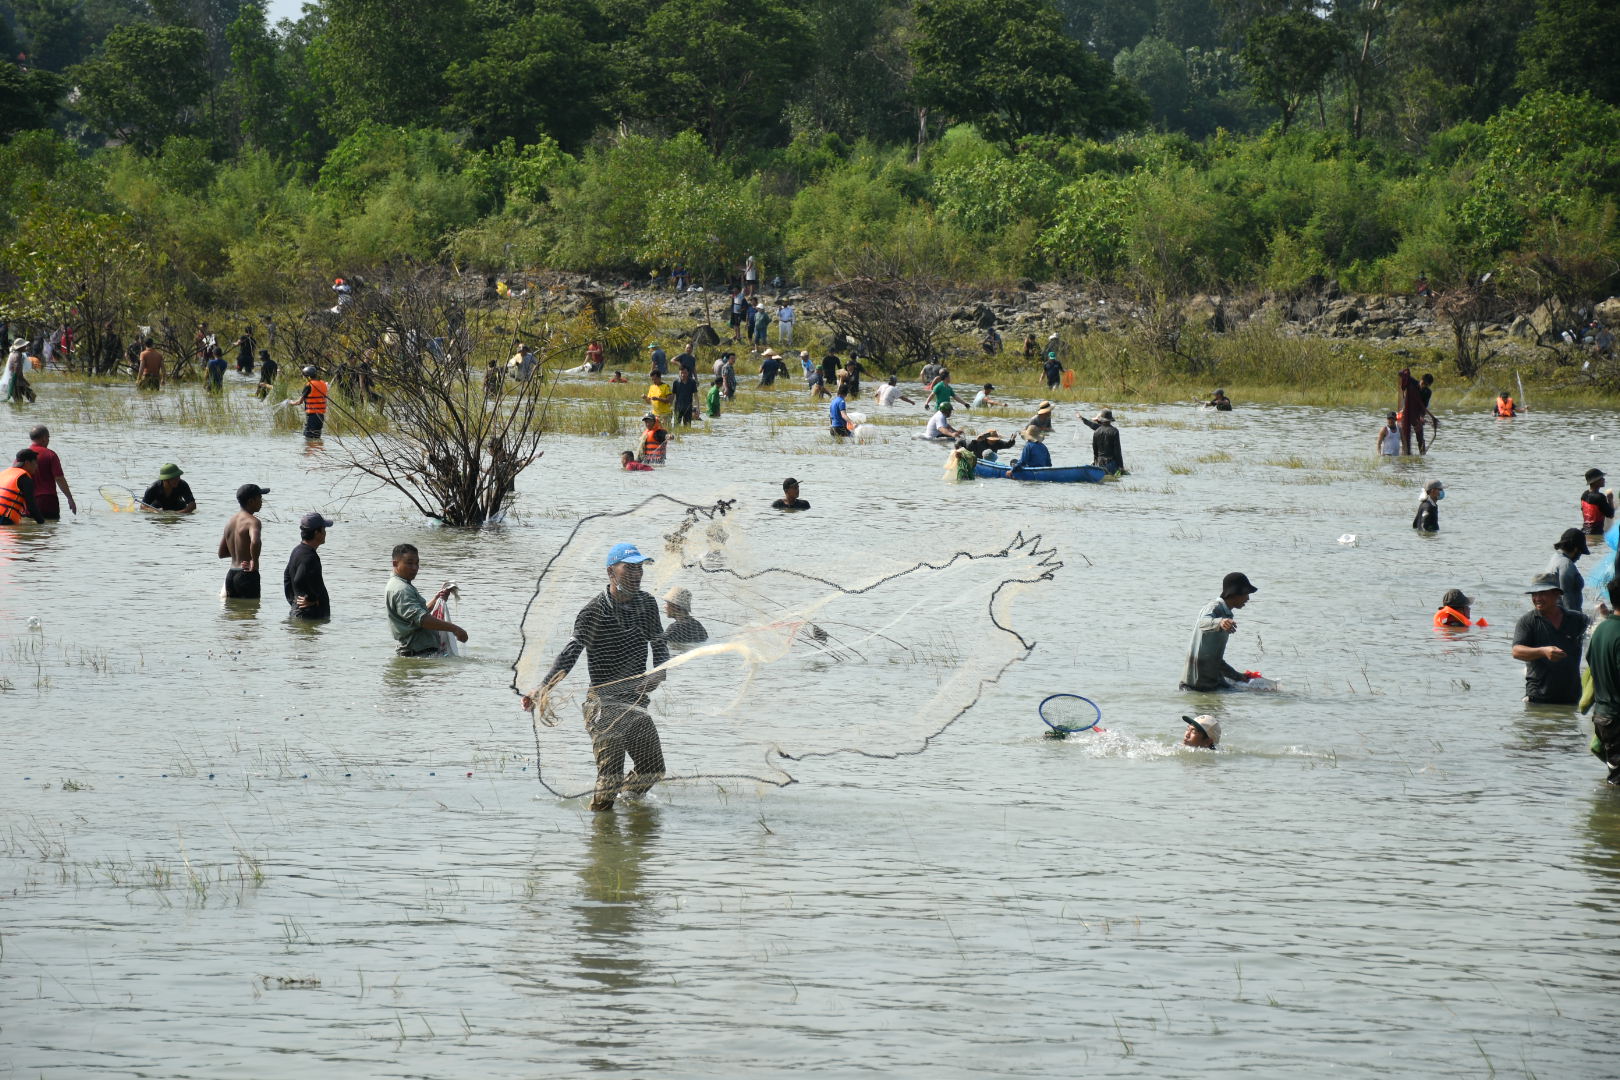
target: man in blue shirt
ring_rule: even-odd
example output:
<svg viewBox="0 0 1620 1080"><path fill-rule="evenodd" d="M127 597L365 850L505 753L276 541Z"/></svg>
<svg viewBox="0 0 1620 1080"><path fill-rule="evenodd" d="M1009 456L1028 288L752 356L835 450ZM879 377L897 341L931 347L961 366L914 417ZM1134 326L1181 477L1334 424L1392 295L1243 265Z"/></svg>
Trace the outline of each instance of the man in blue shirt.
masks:
<svg viewBox="0 0 1620 1080"><path fill-rule="evenodd" d="M852 435L852 426L849 421L846 398L849 389L847 383L841 383L829 406L829 416L832 435L836 438L848 437Z"/></svg>
<svg viewBox="0 0 1620 1080"><path fill-rule="evenodd" d="M1023 468L1050 467L1052 463L1049 450L1044 446L1045 430L1030 424L1023 432L1026 441L1019 455L1011 464L1009 468L1013 471Z"/></svg>

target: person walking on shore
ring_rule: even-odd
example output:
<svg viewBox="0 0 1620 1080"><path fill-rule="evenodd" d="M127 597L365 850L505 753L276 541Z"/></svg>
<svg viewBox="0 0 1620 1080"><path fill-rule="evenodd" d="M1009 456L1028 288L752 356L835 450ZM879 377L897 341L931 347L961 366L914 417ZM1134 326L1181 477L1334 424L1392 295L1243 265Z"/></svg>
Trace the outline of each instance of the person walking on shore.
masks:
<svg viewBox="0 0 1620 1080"><path fill-rule="evenodd" d="M35 452L38 464L35 476L35 503L42 517L48 520L60 519L60 502L57 494L58 488L67 501L70 511L76 515L77 511L76 503L65 476L61 462L57 454L49 448L50 430L44 425L37 425L30 431L31 449Z"/></svg>
<svg viewBox="0 0 1620 1080"><path fill-rule="evenodd" d="M796 315L795 310L789 299L784 298L781 302L778 310L777 317L779 332L779 344L784 348L791 347L793 342L794 326Z"/></svg>

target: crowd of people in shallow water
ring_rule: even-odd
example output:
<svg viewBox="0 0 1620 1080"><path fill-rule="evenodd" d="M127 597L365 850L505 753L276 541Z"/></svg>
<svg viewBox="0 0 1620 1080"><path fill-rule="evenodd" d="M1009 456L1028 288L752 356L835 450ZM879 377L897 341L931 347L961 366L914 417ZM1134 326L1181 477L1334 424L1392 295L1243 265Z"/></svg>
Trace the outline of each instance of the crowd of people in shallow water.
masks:
<svg viewBox="0 0 1620 1080"><path fill-rule="evenodd" d="M583 718L597 750L599 781L593 809L609 809L618 795L644 792L663 774L663 760L648 698L663 674L654 670L671 652L708 640L687 590L674 590L662 604L668 627L639 585L644 555L628 542L607 553L608 588L582 609L572 640L543 683L525 696L526 705L538 708L580 655L596 654ZM1577 707L1593 716L1592 752L1608 766L1607 783L1620 787L1620 582L1609 581L1606 601L1585 612L1579 560L1592 554L1591 542L1614 537L1615 500L1602 471L1593 467L1577 500L1582 524L1562 531L1547 567L1528 581L1529 606L1514 627L1510 655L1524 664L1526 703ZM874 408L921 406L927 417L918 438L950 446L946 474L969 481L980 461L998 462L1013 476L1054 466L1045 441L1054 428L1054 402L1042 399L1028 420L1006 436L992 426L973 433L958 426L958 412L1000 406L989 382L964 399L945 366L933 361L918 371L915 391L888 375L870 393ZM737 355L723 351L713 364L707 391L700 399L695 341L672 358L653 342L639 445L618 455L623 471L651 472L668 461L673 432L692 425L701 407L715 419L738 392ZM1234 669L1224 658L1240 612L1259 590L1243 572L1231 572L1196 617L1180 688L1192 694L1275 686L1257 672ZM446 615L453 584L426 598L414 587L421 556L411 544L396 545L383 607L401 656L444 656L468 635ZM49 521L79 507L47 427L37 424L9 468L0 471L0 526ZM846 358L830 351L817 365L806 349L796 355L810 399L825 399L832 439L851 440L864 419L851 405L860 401L865 368L858 343L854 347ZM269 487L243 484L217 551L230 564L222 594L231 600L259 600L262 529L258 516ZM332 613L318 552L334 522L313 510L299 520L299 538L283 569L283 593L291 619L322 620ZM1426 455L1441 423L1431 410L1434 376L1397 373L1397 409L1386 413L1374 450L1385 456ZM131 506L141 512L191 514L199 507L179 465L169 462ZM1120 432L1111 409L1075 417L1092 432L1092 464L1112 476L1126 473ZM320 440L334 389L315 368L306 367L299 397L307 440ZM42 366L21 337L13 342L2 374L6 399L32 403L38 395L26 374ZM1463 590L1448 589L1433 616L1435 629L1456 634L1487 626ZM1029 336L1023 348L1050 390L1073 385L1054 333L1042 351ZM1423 534L1438 533L1445 484L1432 478L1426 482L1411 527ZM1185 717L1184 746L1212 750L1221 742L1221 723L1203 714ZM761 388L791 377L788 359L773 348L755 350ZM147 339L133 361L138 385L154 387L162 382L162 357ZM525 382L541 368L532 350L520 344L504 371ZM796 479L787 478L773 510L808 511ZM262 397L278 371L267 350L258 350L257 393ZM225 371L216 346L205 343L207 384L218 389ZM239 372L253 376L255 342L247 332L237 343ZM606 359L600 342L591 342L577 373L601 373ZM1492 405L1493 416L1512 420L1525 410L1504 389ZM1225 389L1216 389L1204 406L1225 413L1235 408ZM782 342L790 344L792 315L779 316ZM627 382L621 370L610 381Z"/></svg>

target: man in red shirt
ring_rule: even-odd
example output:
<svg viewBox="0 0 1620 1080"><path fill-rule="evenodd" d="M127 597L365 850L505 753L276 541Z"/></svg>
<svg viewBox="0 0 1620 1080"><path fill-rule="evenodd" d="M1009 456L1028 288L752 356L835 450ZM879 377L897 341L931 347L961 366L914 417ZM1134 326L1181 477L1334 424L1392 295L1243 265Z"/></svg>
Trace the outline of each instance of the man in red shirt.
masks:
<svg viewBox="0 0 1620 1080"><path fill-rule="evenodd" d="M48 448L50 433L46 425L39 425L30 430L31 448L37 455L37 466L34 496L37 510L46 520L58 520L60 516L60 504L57 493L58 487L66 499L71 512L77 513L76 503L67 481L58 455Z"/></svg>

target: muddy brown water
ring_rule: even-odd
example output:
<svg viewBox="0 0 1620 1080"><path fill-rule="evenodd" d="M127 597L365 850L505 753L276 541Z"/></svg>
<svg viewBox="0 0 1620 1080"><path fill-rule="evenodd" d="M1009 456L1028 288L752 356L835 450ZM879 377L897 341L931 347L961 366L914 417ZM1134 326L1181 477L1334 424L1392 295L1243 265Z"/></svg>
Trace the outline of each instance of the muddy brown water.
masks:
<svg viewBox="0 0 1620 1080"><path fill-rule="evenodd" d="M1620 428L1603 412L1532 413L1509 424L1441 402L1442 437L1428 461L1374 463L1374 411L1244 407L1226 416L1175 404L1120 410L1130 477L1105 487L942 482L942 451L887 425L876 445L831 447L818 410L785 392L775 413L724 418L651 477L614 471L621 438L552 437L504 528L434 530L387 492L356 491L290 433L217 434L150 420L125 391L45 383L37 407L2 407L14 443L33 421L50 422L83 512L62 523L0 532L0 1076L933 1076L1609 1076L1620 934L1620 795L1605 788L1574 710L1526 707L1508 644L1526 581L1571 523L1586 467L1619 467ZM667 785L646 805L597 816L535 783L534 739L508 688L522 611L538 571L583 514L629 507L648 493L768 500L791 472L816 508L772 535L785 563L856 572L863 551L898 557L999 548L1021 529L1055 542L1066 567L1017 602L1017 627L1037 648L923 754L895 761L806 761L786 789L740 783ZM405 539L422 547L423 584L459 581L468 654L439 662L395 659L380 605L390 546ZM1229 568L1259 584L1229 657L1283 683L1279 694L1183 695L1175 689L1193 616ZM264 603L225 608L214 548L237 484L267 485ZM319 628L289 626L275 584L306 509L336 516L324 554L336 617ZM101 482L141 489L167 460L182 463L202 511L178 522L113 514L95 492ZM928 670L895 669L882 687L836 671L802 686L835 718L927 683ZM1034 703L1060 689L1097 699L1109 734L1046 741ZM1467 590L1491 628L1446 638L1429 627L1441 592ZM1227 733L1220 754L1177 750L1182 712L1215 712ZM1409 530L1420 482L1433 474L1448 487L1436 538ZM1079 425L1061 413L1053 457L1085 461ZM965 622L948 628L964 648L984 629Z"/></svg>

